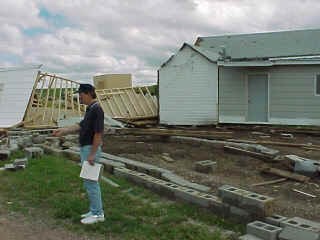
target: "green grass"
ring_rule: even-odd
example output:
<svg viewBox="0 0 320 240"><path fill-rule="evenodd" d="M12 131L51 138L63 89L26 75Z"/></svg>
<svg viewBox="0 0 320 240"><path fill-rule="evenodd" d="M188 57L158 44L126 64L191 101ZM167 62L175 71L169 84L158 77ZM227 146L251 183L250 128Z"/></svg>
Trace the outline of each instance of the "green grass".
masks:
<svg viewBox="0 0 320 240"><path fill-rule="evenodd" d="M18 211L28 215L37 214L54 220L72 231L89 233L100 233L118 239L211 239L223 239L219 231L210 231L210 226L217 226L238 231L243 231L242 226L228 223L201 209L191 205L173 202L165 199L161 199L158 195L113 176L107 176L119 184L121 188L114 188L102 182L101 184L106 221L92 226L84 226L80 224L80 214L88 211L88 201L79 176L80 167L65 159L52 156L46 156L42 158L30 161L26 170L13 172L0 172L0 184L1 201L13 203L6 206L12 211ZM17 153L20 157L21 153Z"/></svg>

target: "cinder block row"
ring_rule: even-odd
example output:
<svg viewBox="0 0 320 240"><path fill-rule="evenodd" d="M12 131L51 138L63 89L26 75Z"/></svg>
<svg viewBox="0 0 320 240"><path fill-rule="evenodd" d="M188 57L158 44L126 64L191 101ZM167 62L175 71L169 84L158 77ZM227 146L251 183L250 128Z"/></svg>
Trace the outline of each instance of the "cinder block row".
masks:
<svg viewBox="0 0 320 240"><path fill-rule="evenodd" d="M315 232L320 233L320 223L309 220L303 218L297 217L293 217L281 222L280 221L280 226L283 227L289 226L294 228L298 228L304 230L311 231Z"/></svg>
<svg viewBox="0 0 320 240"><path fill-rule="evenodd" d="M224 211L224 207L220 199L213 195L201 192L169 182L159 179L157 179L149 175L143 173L139 173L129 169L123 168L115 168L113 173L117 176L123 177L134 182L142 185L155 191L159 193L164 194L169 197L178 199L204 207L206 207L218 214L222 214Z"/></svg>
<svg viewBox="0 0 320 240"><path fill-rule="evenodd" d="M272 215L274 203L274 198L248 191L235 187L228 185L222 185L218 190L218 195L222 200L222 202L230 204L230 205L245 209L253 214L256 214L256 218L263 218L267 216Z"/></svg>
<svg viewBox="0 0 320 240"><path fill-rule="evenodd" d="M247 234L253 235L262 239L267 240L277 240L278 238L279 233L281 232L282 228L275 226L259 221L255 221L248 224L247 225Z"/></svg>
<svg viewBox="0 0 320 240"><path fill-rule="evenodd" d="M200 184L194 183L191 182L186 180L181 177L170 172L166 173L163 173L161 176L161 178L167 181L169 181L179 185L182 186L194 189L198 191L204 192L208 192L210 191L210 187L205 186Z"/></svg>
<svg viewBox="0 0 320 240"><path fill-rule="evenodd" d="M153 165L140 162L125 158L109 154L105 153L103 153L101 154L102 158L120 162L125 164L127 168L148 174L149 174L155 177L160 178L162 173L170 172L170 171Z"/></svg>

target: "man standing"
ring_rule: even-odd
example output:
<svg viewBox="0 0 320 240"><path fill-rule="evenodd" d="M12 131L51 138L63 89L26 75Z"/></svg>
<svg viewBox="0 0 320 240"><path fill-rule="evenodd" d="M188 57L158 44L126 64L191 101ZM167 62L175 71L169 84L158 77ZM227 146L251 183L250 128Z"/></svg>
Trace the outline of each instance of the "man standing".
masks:
<svg viewBox="0 0 320 240"><path fill-rule="evenodd" d="M86 112L84 118L79 124L72 126L55 130L53 133L54 136L61 136L73 133L79 132L80 153L81 163L88 161L92 166L96 162L98 162L100 157L104 126L104 113L98 102L96 100L95 88L89 84L81 84L78 90L80 101L81 103L87 105ZM97 181L88 180L84 179L84 185L87 192L90 204L89 212L80 216L82 217L81 223L86 224L91 224L104 221L104 215L100 187L99 182Z"/></svg>

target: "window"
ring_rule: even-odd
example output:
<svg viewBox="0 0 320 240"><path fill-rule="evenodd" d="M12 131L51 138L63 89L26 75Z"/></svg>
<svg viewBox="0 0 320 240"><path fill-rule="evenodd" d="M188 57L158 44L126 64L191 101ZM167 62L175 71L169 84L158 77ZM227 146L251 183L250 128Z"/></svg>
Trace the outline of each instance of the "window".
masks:
<svg viewBox="0 0 320 240"><path fill-rule="evenodd" d="M315 86L315 95L319 95L320 97L320 74L318 74L316 75Z"/></svg>

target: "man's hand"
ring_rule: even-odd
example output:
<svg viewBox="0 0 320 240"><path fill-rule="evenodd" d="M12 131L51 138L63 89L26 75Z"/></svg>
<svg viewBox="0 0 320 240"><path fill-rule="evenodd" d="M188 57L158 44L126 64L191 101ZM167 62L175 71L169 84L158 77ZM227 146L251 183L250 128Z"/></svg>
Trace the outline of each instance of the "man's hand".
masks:
<svg viewBox="0 0 320 240"><path fill-rule="evenodd" d="M88 161L90 165L94 165L95 155L89 154L87 161Z"/></svg>
<svg viewBox="0 0 320 240"><path fill-rule="evenodd" d="M55 137L60 137L64 135L65 135L66 130L63 128L59 128L61 129L57 129L53 131L52 135Z"/></svg>

